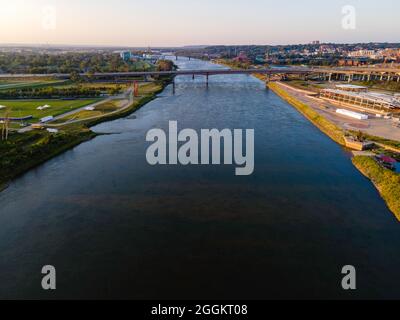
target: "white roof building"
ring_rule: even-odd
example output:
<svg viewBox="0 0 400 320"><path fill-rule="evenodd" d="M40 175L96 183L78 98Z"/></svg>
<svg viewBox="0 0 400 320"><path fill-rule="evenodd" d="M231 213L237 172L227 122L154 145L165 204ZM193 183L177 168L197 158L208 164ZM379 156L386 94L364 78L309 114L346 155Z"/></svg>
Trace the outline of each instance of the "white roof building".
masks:
<svg viewBox="0 0 400 320"><path fill-rule="evenodd" d="M335 89L325 89L320 92L320 98L326 99L348 105L369 110L389 111L400 108L400 100L398 96L381 93L376 92L360 91L355 92Z"/></svg>

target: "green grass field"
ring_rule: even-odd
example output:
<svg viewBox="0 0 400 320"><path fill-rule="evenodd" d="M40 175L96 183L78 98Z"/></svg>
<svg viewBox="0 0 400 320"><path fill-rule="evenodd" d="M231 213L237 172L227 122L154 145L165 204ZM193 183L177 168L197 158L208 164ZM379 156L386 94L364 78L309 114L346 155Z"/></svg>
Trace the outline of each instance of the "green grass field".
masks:
<svg viewBox="0 0 400 320"><path fill-rule="evenodd" d="M84 100L0 100L0 105L6 106L6 109L0 109L0 117L4 116L7 110L10 112L9 117L23 117L31 115L33 116L33 119L28 122L35 122L44 117L49 116L57 116L70 111L89 105L98 101L97 99L88 99ZM43 110L37 110L37 107L47 105L51 106L50 108Z"/></svg>
<svg viewBox="0 0 400 320"><path fill-rule="evenodd" d="M62 85L68 83L68 81L63 80L59 80L57 81L18 81L0 82L0 90L4 90L28 88L41 88L51 86L57 86Z"/></svg>
<svg viewBox="0 0 400 320"><path fill-rule="evenodd" d="M102 83L104 82L99 83L93 82L83 83L75 84L77 83L66 82L66 83L58 85L57 86L58 89L64 89L73 88L79 86L85 88L92 88L96 89L101 88L113 89L119 87L126 89L125 88L129 85L126 83L116 83L108 82Z"/></svg>
<svg viewBox="0 0 400 320"><path fill-rule="evenodd" d="M87 119L100 116L105 115L111 112L118 110L118 104L119 103L110 101L111 102L106 102L99 105L95 107L95 110L91 111L83 110L72 114L54 121L53 124L58 124L73 120L80 120Z"/></svg>

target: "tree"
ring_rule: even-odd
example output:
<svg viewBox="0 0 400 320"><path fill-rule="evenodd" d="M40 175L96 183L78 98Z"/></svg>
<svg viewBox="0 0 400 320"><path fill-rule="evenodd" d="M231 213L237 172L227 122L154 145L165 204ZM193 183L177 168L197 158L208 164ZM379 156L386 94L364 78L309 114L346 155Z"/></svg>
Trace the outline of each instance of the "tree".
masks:
<svg viewBox="0 0 400 320"><path fill-rule="evenodd" d="M91 82L95 79L94 75L95 73L93 70L89 70L87 73L87 79L90 83Z"/></svg>
<svg viewBox="0 0 400 320"><path fill-rule="evenodd" d="M366 140L366 136L362 131L359 131L356 133L356 137L357 141L362 142L364 142Z"/></svg>
<svg viewBox="0 0 400 320"><path fill-rule="evenodd" d="M81 82L81 80L82 80L80 75L77 71L73 71L72 73L71 71L70 77L71 81L76 82Z"/></svg>
<svg viewBox="0 0 400 320"><path fill-rule="evenodd" d="M174 63L172 61L168 60L159 60L156 65L157 65L157 70L160 71L172 71L174 68Z"/></svg>

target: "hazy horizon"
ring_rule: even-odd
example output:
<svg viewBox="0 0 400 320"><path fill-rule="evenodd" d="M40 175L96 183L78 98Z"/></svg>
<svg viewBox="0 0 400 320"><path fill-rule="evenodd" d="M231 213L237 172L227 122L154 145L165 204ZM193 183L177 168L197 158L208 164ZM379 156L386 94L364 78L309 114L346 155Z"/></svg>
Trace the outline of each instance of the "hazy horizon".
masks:
<svg viewBox="0 0 400 320"><path fill-rule="evenodd" d="M237 0L202 1L184 0L154 0L150 3L137 0L119 0L112 2L104 0L0 0L0 28L11 32L2 32L0 36L0 44L27 45L118 47L168 47L226 45L271 45L302 44L317 40L323 43L369 43L382 42L399 43L400 39L397 31L400 27L400 20L396 17L400 9L400 2L393 0L381 0L378 6L374 0L338 0L327 2L312 0L295 1L289 0L283 3L267 0L252 0L245 2ZM345 15L343 8L350 5L355 8L355 29L344 29L342 21Z"/></svg>

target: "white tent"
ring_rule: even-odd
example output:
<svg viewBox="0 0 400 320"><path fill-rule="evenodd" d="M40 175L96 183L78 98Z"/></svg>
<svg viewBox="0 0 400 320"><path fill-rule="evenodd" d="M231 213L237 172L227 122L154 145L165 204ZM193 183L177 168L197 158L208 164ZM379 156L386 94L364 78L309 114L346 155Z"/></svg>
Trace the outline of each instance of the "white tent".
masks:
<svg viewBox="0 0 400 320"><path fill-rule="evenodd" d="M369 119L368 115L355 112L344 109L337 109L336 113L353 118L360 120L367 120Z"/></svg>
<svg viewBox="0 0 400 320"><path fill-rule="evenodd" d="M52 107L48 105L43 105L45 106L40 106L36 109L39 110L44 110Z"/></svg>

